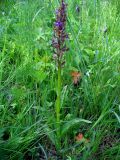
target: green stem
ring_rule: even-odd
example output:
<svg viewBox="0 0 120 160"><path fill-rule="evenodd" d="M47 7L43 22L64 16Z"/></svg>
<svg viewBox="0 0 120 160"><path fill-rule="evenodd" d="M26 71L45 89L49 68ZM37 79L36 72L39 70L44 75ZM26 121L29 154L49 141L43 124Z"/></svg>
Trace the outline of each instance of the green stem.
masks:
<svg viewBox="0 0 120 160"><path fill-rule="evenodd" d="M61 143L60 145L61 141L61 140L60 134L61 135L60 131L61 133L60 128L60 116L61 102L61 65L59 61L58 66L58 77L57 92L57 98L56 111L56 115L57 129L57 138L58 140L57 145L60 150Z"/></svg>

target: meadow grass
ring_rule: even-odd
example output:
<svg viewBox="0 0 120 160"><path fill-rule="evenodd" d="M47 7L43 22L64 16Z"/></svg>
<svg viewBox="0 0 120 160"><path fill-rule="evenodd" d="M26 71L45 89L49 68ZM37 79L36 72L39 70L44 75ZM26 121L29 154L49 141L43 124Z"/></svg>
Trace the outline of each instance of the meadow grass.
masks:
<svg viewBox="0 0 120 160"><path fill-rule="evenodd" d="M25 0L2 1L0 3L0 160L45 159L53 160L57 159L74 160L120 160L120 28L120 14L119 10L120 4L119 0L73 0L65 0L68 4L67 11L67 31L69 34L69 39L67 43L69 50L65 56L66 62L61 74L62 78L62 83L61 90L62 94L61 99L61 148L56 151L58 138L56 134L57 128L55 114L55 110L57 79L56 66L53 60L53 51L51 44L53 33L53 24L55 20L55 10L59 5L59 1L49 0ZM79 85L74 86L71 75L71 71L77 71L81 73ZM76 142L75 138L78 133L83 134L85 140ZM76 7L80 8L77 11Z"/></svg>

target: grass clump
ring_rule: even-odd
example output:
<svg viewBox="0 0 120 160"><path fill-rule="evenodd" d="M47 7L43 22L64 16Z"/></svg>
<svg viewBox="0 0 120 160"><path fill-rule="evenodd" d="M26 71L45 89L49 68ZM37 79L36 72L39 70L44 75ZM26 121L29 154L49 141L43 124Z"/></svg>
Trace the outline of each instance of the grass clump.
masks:
<svg viewBox="0 0 120 160"><path fill-rule="evenodd" d="M69 49L64 55L65 62L64 66L54 64L52 49L53 26L56 18L55 11L60 5L58 1L47 0L43 1L21 1L23 0L11 1L8 0L0 2L0 159L5 160L9 159L13 160L21 159L70 159L75 160L79 159L86 160L92 159L101 160L105 159L111 160L113 159L120 160L120 147L119 142L120 138L119 134L120 130L120 58L119 53L120 49L119 34L120 36L119 4L118 0L111 1L103 0L94 1L86 0L66 1L67 5L66 31L69 35L66 45ZM59 113L54 109L59 96L59 98L59 102L57 106ZM57 79L61 85L57 87ZM59 76L56 73L61 68ZM58 96L58 88L60 89Z"/></svg>

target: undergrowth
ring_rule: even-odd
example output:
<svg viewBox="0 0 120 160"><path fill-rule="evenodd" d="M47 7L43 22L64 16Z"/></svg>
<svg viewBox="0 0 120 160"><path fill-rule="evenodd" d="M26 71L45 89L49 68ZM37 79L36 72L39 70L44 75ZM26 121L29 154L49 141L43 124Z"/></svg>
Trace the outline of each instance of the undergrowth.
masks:
<svg viewBox="0 0 120 160"><path fill-rule="evenodd" d="M41 159L58 160L62 159L69 160L120 160L120 28L120 11L119 13L120 4L119 0L73 0L75 1L67 0L67 21L66 30L69 35L67 43L69 50L65 55L65 63L61 73L62 82L61 91L61 99L60 122L62 129L61 133L62 137L60 141L61 145L58 150L56 144L59 137L55 134L57 130L55 111L55 105L57 97L56 87L57 89L57 68L53 58L52 38L53 36L53 25L55 21L55 11L59 6L59 1L47 0L25 0L2 1L0 3L0 160L29 160L37 160ZM73 78L77 73L78 79Z"/></svg>

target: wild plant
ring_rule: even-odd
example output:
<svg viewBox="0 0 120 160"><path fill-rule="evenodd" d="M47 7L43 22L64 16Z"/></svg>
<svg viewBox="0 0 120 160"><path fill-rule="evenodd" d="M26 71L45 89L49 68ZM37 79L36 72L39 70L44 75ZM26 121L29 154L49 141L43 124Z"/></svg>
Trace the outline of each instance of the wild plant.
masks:
<svg viewBox="0 0 120 160"><path fill-rule="evenodd" d="M62 139L66 134L70 128L75 126L75 125L80 123L83 122L88 123L92 123L89 121L84 119L78 118L76 118L64 123L62 123L60 122L64 120L61 119L61 100L62 94L61 96L62 86L62 79L61 72L63 67L65 63L65 53L69 50L67 46L66 45L66 40L70 38L69 37L67 33L66 34L66 30L67 14L66 13L67 5L64 0L62 0L60 6L56 11L56 20L54 24L54 35L52 41L52 45L54 49L54 52L53 57L56 63L57 69L57 98L55 106L56 116L56 129L57 127L56 136L56 145L57 149L60 149L61 147L61 141Z"/></svg>
<svg viewBox="0 0 120 160"><path fill-rule="evenodd" d="M67 35L65 28L66 30L66 22L67 18L66 13L66 7L67 7L66 3L62 0L61 3L60 7L56 10L56 20L54 24L54 34L52 42L52 45L54 49L54 54L53 56L56 62L57 68L57 77L58 75L57 82L57 98L55 110L56 110L56 115L57 131L58 145L60 148L60 139L61 135L60 126L60 119L61 103L61 85L62 83L61 78L61 74L62 66L63 66L65 62L64 60L64 56L65 52L69 49L66 46L66 39L68 39L68 33Z"/></svg>

